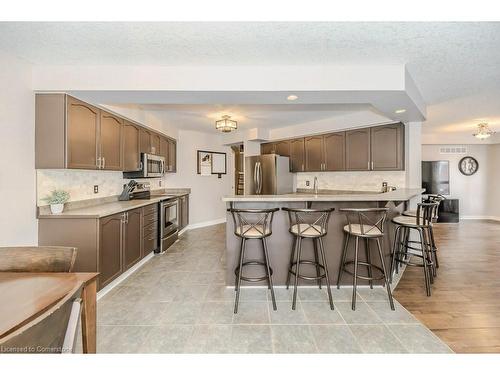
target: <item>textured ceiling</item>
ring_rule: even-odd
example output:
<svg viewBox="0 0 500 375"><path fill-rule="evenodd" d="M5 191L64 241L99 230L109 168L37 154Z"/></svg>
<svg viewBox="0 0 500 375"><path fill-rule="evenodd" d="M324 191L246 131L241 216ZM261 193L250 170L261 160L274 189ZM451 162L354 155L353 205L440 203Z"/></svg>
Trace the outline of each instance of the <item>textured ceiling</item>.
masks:
<svg viewBox="0 0 500 375"><path fill-rule="evenodd" d="M500 23L0 23L0 49L35 64L136 65L272 65L407 64L408 69L427 104L440 114L435 120L429 112L427 132L435 126L452 126L455 121L470 122L479 117L496 118L498 110L500 75ZM474 107L474 103L490 103L482 106L481 113L470 114L463 108ZM458 120L455 115L457 111L462 114Z"/></svg>

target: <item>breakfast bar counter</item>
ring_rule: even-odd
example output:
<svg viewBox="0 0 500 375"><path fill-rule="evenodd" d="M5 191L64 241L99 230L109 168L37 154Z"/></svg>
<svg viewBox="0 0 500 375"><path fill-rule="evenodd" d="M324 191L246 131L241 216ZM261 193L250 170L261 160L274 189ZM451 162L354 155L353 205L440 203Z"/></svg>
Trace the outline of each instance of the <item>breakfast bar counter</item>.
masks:
<svg viewBox="0 0 500 375"><path fill-rule="evenodd" d="M227 203L227 208L252 209L277 208L335 208L331 215L328 226L328 233L323 239L329 271L330 281L332 285L336 284L341 255L344 241L344 233L343 228L347 223L345 215L338 209L345 208L388 208L387 220L382 241L382 246L386 265L390 264L390 258L391 248L394 237L394 227L390 221L406 209L409 201L423 193L424 189L407 189L403 188L388 192L325 191L318 194L303 192L279 195L233 195L224 197L223 201ZM271 267L273 271L273 281L275 286L285 286L288 270L288 264L292 247L293 239L289 231L289 220L286 211L279 210L274 215L272 230L272 235L267 240ZM234 224L231 213L227 211L226 238L226 285L233 286L235 281L234 270L237 266L241 239L234 234ZM260 240L248 240L246 246L245 257L251 259L262 259L262 252ZM303 247L304 258L313 259L313 250L312 241L304 240ZM255 277L262 276L264 271L261 267L246 267L245 276ZM364 243L360 243L360 260L365 261ZM352 278L347 275L342 280L343 284L351 284ZM305 272L309 271L314 275L314 267L305 267ZM364 267L360 267L360 275L367 276ZM314 284L303 280L300 285ZM352 257L352 248L347 255ZM373 261L375 265L380 265L378 261ZM358 284L363 284L362 279Z"/></svg>

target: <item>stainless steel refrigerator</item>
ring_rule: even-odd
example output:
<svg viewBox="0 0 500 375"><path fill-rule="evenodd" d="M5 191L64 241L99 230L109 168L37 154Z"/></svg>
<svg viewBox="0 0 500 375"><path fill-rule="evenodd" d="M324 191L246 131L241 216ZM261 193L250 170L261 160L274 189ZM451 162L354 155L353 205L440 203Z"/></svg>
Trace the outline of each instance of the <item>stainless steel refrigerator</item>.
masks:
<svg viewBox="0 0 500 375"><path fill-rule="evenodd" d="M289 158L272 154L250 156L245 158L245 169L244 173L245 187L245 194L252 195L271 195L284 194L293 192L293 176L290 171Z"/></svg>

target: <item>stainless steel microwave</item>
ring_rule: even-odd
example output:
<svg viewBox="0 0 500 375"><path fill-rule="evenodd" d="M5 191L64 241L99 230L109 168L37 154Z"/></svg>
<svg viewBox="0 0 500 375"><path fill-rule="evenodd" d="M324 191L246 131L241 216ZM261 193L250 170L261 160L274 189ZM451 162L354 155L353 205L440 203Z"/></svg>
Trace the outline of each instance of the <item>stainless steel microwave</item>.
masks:
<svg viewBox="0 0 500 375"><path fill-rule="evenodd" d="M141 161L139 164L139 170L133 171L124 171L123 174L124 178L145 178L162 177L165 173L165 159L163 156L153 155L154 154L141 153Z"/></svg>

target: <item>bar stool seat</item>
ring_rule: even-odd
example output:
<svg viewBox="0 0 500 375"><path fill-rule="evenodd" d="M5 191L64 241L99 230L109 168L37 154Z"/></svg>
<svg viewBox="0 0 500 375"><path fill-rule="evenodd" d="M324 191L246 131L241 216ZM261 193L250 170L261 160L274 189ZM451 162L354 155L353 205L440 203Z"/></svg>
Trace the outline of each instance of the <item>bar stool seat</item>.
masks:
<svg viewBox="0 0 500 375"><path fill-rule="evenodd" d="M383 235L383 234L378 227L374 226L369 226L365 225L364 224L363 229L360 224L353 224L349 225L345 225L343 229L347 233L351 234L352 235L368 237L378 237Z"/></svg>
<svg viewBox="0 0 500 375"><path fill-rule="evenodd" d="M326 229L319 225L299 224L291 225L290 232L295 235L299 235L303 237L317 237L326 234Z"/></svg>
<svg viewBox="0 0 500 375"><path fill-rule="evenodd" d="M418 227L426 227L429 225L423 223L422 219L418 220L417 219L415 215L415 217L409 216L405 216L401 215L403 216L398 216L393 218L392 220L394 224L408 226L417 228Z"/></svg>
<svg viewBox="0 0 500 375"><path fill-rule="evenodd" d="M247 238L262 238L263 236L267 236L271 235L271 230L263 225L259 224L256 225L246 224L239 227L237 227L235 231L237 235L246 237Z"/></svg>

